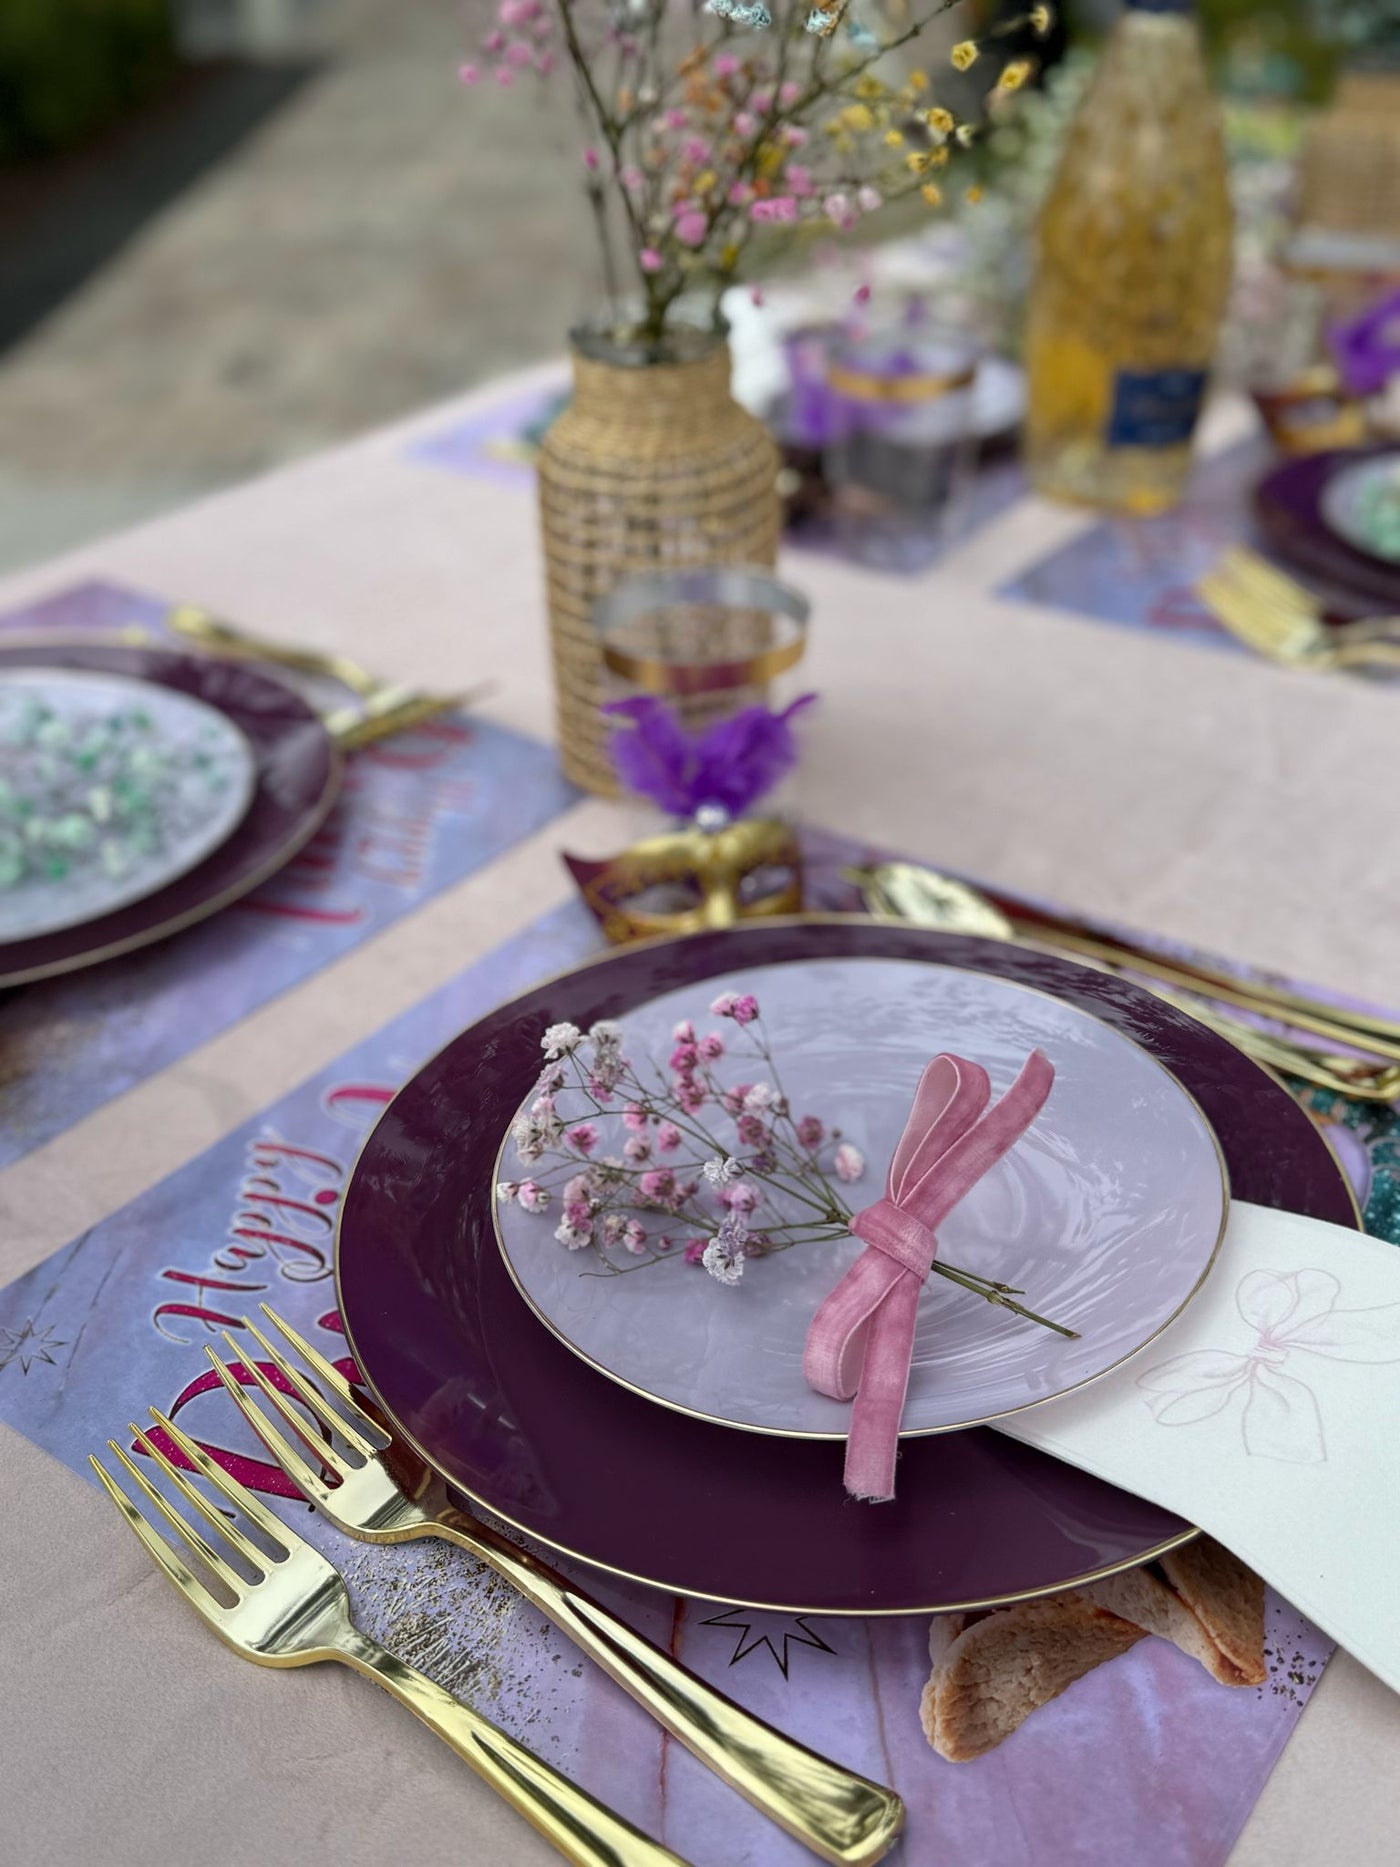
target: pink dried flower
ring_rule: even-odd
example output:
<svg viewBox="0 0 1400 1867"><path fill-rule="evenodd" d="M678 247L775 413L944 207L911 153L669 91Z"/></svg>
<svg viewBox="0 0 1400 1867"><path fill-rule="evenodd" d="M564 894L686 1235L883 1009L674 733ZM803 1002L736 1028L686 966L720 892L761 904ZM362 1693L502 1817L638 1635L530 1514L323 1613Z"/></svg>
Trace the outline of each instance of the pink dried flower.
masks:
<svg viewBox="0 0 1400 1867"><path fill-rule="evenodd" d="M536 69L541 76L549 77L555 67L556 61L554 55L546 50L539 53L536 59Z"/></svg>
<svg viewBox="0 0 1400 1867"><path fill-rule="evenodd" d="M513 1202L520 1191L518 1182L506 1180L497 1183L496 1196L499 1203L506 1204Z"/></svg>
<svg viewBox="0 0 1400 1867"><path fill-rule="evenodd" d="M804 165L794 163L789 165L785 173L785 181L795 197L804 198L814 193L815 186L810 170Z"/></svg>
<svg viewBox="0 0 1400 1867"><path fill-rule="evenodd" d="M705 164L711 155L709 145L703 138L693 135L684 139L681 145L681 155L686 162L697 165Z"/></svg>
<svg viewBox="0 0 1400 1867"><path fill-rule="evenodd" d="M823 205L823 212L832 223L844 231L854 224L856 215L849 198L844 193L836 192L827 197Z"/></svg>
<svg viewBox="0 0 1400 1867"><path fill-rule="evenodd" d="M496 83L502 88L510 88L513 82L513 74L510 69L503 65L496 68L494 75Z"/></svg>
<svg viewBox="0 0 1400 1867"><path fill-rule="evenodd" d="M860 1180L865 1170L865 1162L863 1154L850 1142L843 1142L836 1148L833 1158L833 1162L838 1178L848 1183Z"/></svg>
<svg viewBox="0 0 1400 1867"><path fill-rule="evenodd" d="M644 1137L639 1135L631 1135L624 1144L624 1157L630 1162L635 1164L643 1162L650 1158L651 1150L650 1142Z"/></svg>
<svg viewBox="0 0 1400 1867"><path fill-rule="evenodd" d="M647 1112L640 1103L632 1102L626 1105L622 1112L622 1119L625 1127L634 1132L640 1132L646 1129L648 1121Z"/></svg>
<svg viewBox="0 0 1400 1867"><path fill-rule="evenodd" d="M866 282L858 286L852 296L855 304L862 306L868 303L871 297L872 289L870 283Z"/></svg>
<svg viewBox="0 0 1400 1867"><path fill-rule="evenodd" d="M597 149L590 145L585 148L582 153L582 159L585 169L591 172L597 172L600 165L600 158Z"/></svg>
<svg viewBox="0 0 1400 1867"><path fill-rule="evenodd" d="M771 1084L765 1082L754 1085L747 1090L743 1102L744 1112L750 1114L761 1114L770 1109L775 1101L775 1093Z"/></svg>
<svg viewBox="0 0 1400 1867"><path fill-rule="evenodd" d="M758 1149L764 1148L770 1140L769 1131L756 1115L746 1114L739 1117L737 1131L740 1141L746 1146Z"/></svg>
<svg viewBox="0 0 1400 1867"><path fill-rule="evenodd" d="M458 74L459 81L466 86L473 86L479 82L481 74L479 68L471 63L464 63L459 67Z"/></svg>
<svg viewBox="0 0 1400 1867"><path fill-rule="evenodd" d="M709 1062L716 1061L725 1054L725 1042L718 1032L706 1033L698 1042L697 1048L700 1058Z"/></svg>
<svg viewBox="0 0 1400 1867"><path fill-rule="evenodd" d="M592 1229L592 1207L587 1200L568 1201L564 1207L564 1221L571 1229L587 1231Z"/></svg>
<svg viewBox="0 0 1400 1867"><path fill-rule="evenodd" d="M519 1184L517 1195L518 1202L525 1211L532 1213L542 1213L547 1210L551 1200L549 1191L533 1180L527 1180Z"/></svg>
<svg viewBox="0 0 1400 1867"><path fill-rule="evenodd" d="M505 35L498 29L493 29L482 41L483 49L489 53L496 53L500 52L505 43Z"/></svg>
<svg viewBox="0 0 1400 1867"><path fill-rule="evenodd" d="M790 108L802 94L802 86L794 80L787 80L779 87L778 96L778 101L783 108Z"/></svg>
<svg viewBox="0 0 1400 1867"><path fill-rule="evenodd" d="M720 1097L721 1105L727 1114L737 1116L743 1112L744 1101L752 1085L744 1083L734 1085L722 1092Z"/></svg>
<svg viewBox="0 0 1400 1867"><path fill-rule="evenodd" d="M755 285L750 288L750 301L756 307L762 307L765 302L765 295L762 286Z"/></svg>
<svg viewBox="0 0 1400 1867"><path fill-rule="evenodd" d="M676 1193L676 1184L674 1172L668 1168L657 1168L650 1170L642 1175L639 1184L640 1191L648 1199L663 1203L671 1201Z"/></svg>
<svg viewBox="0 0 1400 1867"><path fill-rule="evenodd" d="M711 71L717 79L726 79L737 75L742 68L740 59L732 53L719 53L711 60Z"/></svg>
<svg viewBox="0 0 1400 1867"><path fill-rule="evenodd" d="M735 1000L730 1014L738 1025L744 1026L756 1020L759 1016L759 1006L756 997L751 994L742 994Z"/></svg>
<svg viewBox="0 0 1400 1867"><path fill-rule="evenodd" d="M568 1139L578 1151L586 1156L592 1153L599 1140L599 1132L595 1124L590 1121L583 1121L568 1130Z"/></svg>
<svg viewBox="0 0 1400 1867"><path fill-rule="evenodd" d="M664 263L661 254L651 247L642 248L638 256L640 268L645 272L653 274L662 270Z"/></svg>
<svg viewBox="0 0 1400 1867"><path fill-rule="evenodd" d="M570 1250L582 1249L592 1242L592 1230L591 1225L586 1228L572 1227L567 1220L562 1220L554 1234L556 1240Z"/></svg>
<svg viewBox="0 0 1400 1867"><path fill-rule="evenodd" d="M688 1114L695 1114L703 1107L707 1099L707 1092L704 1085L692 1077L679 1080L675 1086L675 1097L682 1110Z"/></svg>
<svg viewBox="0 0 1400 1867"><path fill-rule="evenodd" d="M581 1203L587 1205L591 1189L590 1173L582 1172L573 1176L564 1186L563 1197L566 1207Z"/></svg>
<svg viewBox="0 0 1400 1867"><path fill-rule="evenodd" d="M788 146L795 149L805 146L810 140L809 132L801 126L796 124L787 124L782 131L783 137Z"/></svg>
<svg viewBox="0 0 1400 1867"><path fill-rule="evenodd" d="M825 1128L820 1119L809 1115L801 1118L796 1125L797 1138L804 1148L813 1151L820 1147L825 1137Z"/></svg>
<svg viewBox="0 0 1400 1867"><path fill-rule="evenodd" d="M682 1139L681 1131L673 1122L663 1120L659 1125L656 1134L656 1146L660 1152L671 1152L680 1146Z"/></svg>
<svg viewBox="0 0 1400 1867"><path fill-rule="evenodd" d="M539 0L499 0L498 17L502 25L511 26L527 23L536 17L540 11Z"/></svg>
<svg viewBox="0 0 1400 1867"><path fill-rule="evenodd" d="M753 198L753 187L746 182L736 180L730 186L727 192L727 199L730 205L737 207L742 207L748 204Z"/></svg>
<svg viewBox="0 0 1400 1867"><path fill-rule="evenodd" d="M751 100L754 110L761 115L766 115L771 110L773 102L773 91L769 88L760 88L753 91L751 95Z"/></svg>
<svg viewBox="0 0 1400 1867"><path fill-rule="evenodd" d="M883 196L878 188L870 184L864 184L859 189L857 195L857 203L861 211L865 213L871 213L883 206Z"/></svg>
<svg viewBox="0 0 1400 1867"><path fill-rule="evenodd" d="M756 223L792 223L798 218L797 200L791 194L756 200L750 208L750 219Z"/></svg>
<svg viewBox="0 0 1400 1867"><path fill-rule="evenodd" d="M506 47L504 54L507 63L517 68L526 68L532 64L534 55L531 46L521 41L514 41Z"/></svg>
<svg viewBox="0 0 1400 1867"><path fill-rule="evenodd" d="M623 1234L623 1242L627 1250L634 1255L639 1255L646 1249L647 1233L638 1220L630 1217L626 1223Z"/></svg>
<svg viewBox="0 0 1400 1867"><path fill-rule="evenodd" d="M637 192L645 188L645 177L642 171L633 165L628 165L620 170L619 179L623 188L630 192Z"/></svg>
<svg viewBox="0 0 1400 1867"><path fill-rule="evenodd" d="M671 1071L682 1074L687 1074L694 1070L698 1059L698 1047L693 1041L682 1041L675 1046L668 1061L668 1066Z"/></svg>
<svg viewBox="0 0 1400 1867"><path fill-rule="evenodd" d="M721 1202L732 1211L742 1214L751 1214L759 1205L759 1194L757 1189L747 1181L739 1180L721 1190L719 1197Z"/></svg>
<svg viewBox="0 0 1400 1867"><path fill-rule="evenodd" d="M694 1043L696 1039L696 1033L694 1025L690 1020L682 1020L675 1025L672 1032L672 1039L678 1043Z"/></svg>
<svg viewBox="0 0 1400 1867"><path fill-rule="evenodd" d="M684 1262L691 1265L698 1265L702 1263L705 1251L710 1241L703 1237L692 1240L688 1243L684 1252Z"/></svg>
<svg viewBox="0 0 1400 1867"><path fill-rule="evenodd" d="M665 112L661 120L665 127L672 131L680 131L686 127L688 120L687 112L683 109L676 107L672 107Z"/></svg>
<svg viewBox="0 0 1400 1867"><path fill-rule="evenodd" d="M692 248L700 246L705 240L708 230L708 220L703 211L691 208L679 213L674 222L674 231L677 238L682 244Z"/></svg>
<svg viewBox="0 0 1400 1867"><path fill-rule="evenodd" d="M746 140L752 138L758 128L758 120L751 112L744 110L736 113L732 121L733 132L738 136Z"/></svg>

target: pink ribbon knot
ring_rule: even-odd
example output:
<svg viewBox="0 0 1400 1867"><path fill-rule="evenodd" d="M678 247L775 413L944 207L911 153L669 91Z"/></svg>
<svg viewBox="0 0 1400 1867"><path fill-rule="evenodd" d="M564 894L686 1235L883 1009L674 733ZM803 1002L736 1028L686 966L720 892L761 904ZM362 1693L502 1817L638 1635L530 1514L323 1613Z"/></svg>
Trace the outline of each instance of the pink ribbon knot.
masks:
<svg viewBox="0 0 1400 1867"><path fill-rule="evenodd" d="M805 1342L804 1374L811 1387L841 1401L854 1398L845 1465L845 1489L860 1500L881 1501L892 1499L899 1430L910 1372L919 1293L937 1255L937 1228L979 1179L1016 1143L1042 1109L1054 1080L1054 1069L1042 1052L1035 1049L1006 1093L992 1104L989 1077L979 1065L947 1053L934 1058L923 1070L907 1123L891 1162L885 1195L853 1217L849 1230L868 1247L816 1311Z"/></svg>

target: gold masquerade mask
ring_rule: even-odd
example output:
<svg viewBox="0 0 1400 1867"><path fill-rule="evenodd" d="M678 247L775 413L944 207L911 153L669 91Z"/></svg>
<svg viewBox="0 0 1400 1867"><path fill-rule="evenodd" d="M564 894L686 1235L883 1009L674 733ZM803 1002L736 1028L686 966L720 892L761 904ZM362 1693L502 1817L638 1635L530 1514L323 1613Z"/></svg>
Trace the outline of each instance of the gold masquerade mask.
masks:
<svg viewBox="0 0 1400 1867"><path fill-rule="evenodd" d="M776 820L746 818L710 831L691 825L638 842L609 860L591 861L564 853L564 861L608 940L617 944L651 936L726 927L741 919L791 913L801 910L803 897L800 847L794 829Z"/></svg>

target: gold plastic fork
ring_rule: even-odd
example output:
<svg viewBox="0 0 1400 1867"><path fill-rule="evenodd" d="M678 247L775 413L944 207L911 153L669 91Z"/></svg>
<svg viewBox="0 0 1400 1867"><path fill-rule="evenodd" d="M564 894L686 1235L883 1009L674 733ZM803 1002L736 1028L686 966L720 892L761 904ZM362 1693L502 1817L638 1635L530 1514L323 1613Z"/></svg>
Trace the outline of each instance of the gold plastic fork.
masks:
<svg viewBox="0 0 1400 1867"><path fill-rule="evenodd" d="M1400 616L1370 618L1337 626L1325 624L1321 605L1308 589L1250 550L1235 548L1226 552L1214 570L1200 581L1195 590L1210 611L1232 633L1256 651L1285 665L1314 670L1400 666Z"/></svg>
<svg viewBox="0 0 1400 1867"><path fill-rule="evenodd" d="M173 607L165 617L167 626L175 633L227 657L263 660L305 673L333 679L362 697L370 698L384 689L388 683L348 656L329 651L304 648L259 635L195 605L183 604Z"/></svg>
<svg viewBox="0 0 1400 1867"><path fill-rule="evenodd" d="M380 1420L366 1412L339 1371L265 1303L260 1309L318 1378L318 1390L249 1318L243 1324L316 1422L340 1438L359 1464L310 1431L298 1412L226 1332L225 1338L283 1424L289 1426L313 1456L308 1464L210 1346L205 1351L243 1415L288 1476L334 1525L349 1535L379 1543L433 1536L455 1542L502 1575L722 1779L820 1856L843 1867L863 1867L880 1859L903 1826L904 1807L895 1793L825 1759L738 1707L530 1553L454 1506L440 1477Z"/></svg>
<svg viewBox="0 0 1400 1867"><path fill-rule="evenodd" d="M107 1446L145 1499L146 1511L133 1501L94 1455L89 1461L113 1502L159 1569L228 1647L255 1663L283 1668L336 1659L375 1680L433 1730L577 1867L687 1867L680 1857L653 1841L463 1703L354 1627L344 1582L329 1561L275 1517L154 1406L150 1415L218 1494L260 1532L266 1548L255 1542L202 1494L141 1428L131 1425L132 1435L185 1504L214 1529L243 1566L237 1568L149 1480L114 1439ZM149 1520L152 1513L164 1520L232 1600L229 1606L191 1570Z"/></svg>

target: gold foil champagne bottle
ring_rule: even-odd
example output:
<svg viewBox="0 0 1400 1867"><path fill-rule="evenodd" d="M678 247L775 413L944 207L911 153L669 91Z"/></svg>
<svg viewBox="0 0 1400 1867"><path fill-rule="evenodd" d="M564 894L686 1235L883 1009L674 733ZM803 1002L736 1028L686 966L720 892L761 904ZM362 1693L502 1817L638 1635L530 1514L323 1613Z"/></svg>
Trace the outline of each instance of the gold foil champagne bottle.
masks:
<svg viewBox="0 0 1400 1867"><path fill-rule="evenodd" d="M1157 512L1178 501L1189 470L1192 435L1200 409L1231 277L1232 218L1221 126L1189 0L1128 0L1075 118L1042 213L1027 332L1028 404L1025 453L1033 485L1046 494L1137 513Z"/></svg>

